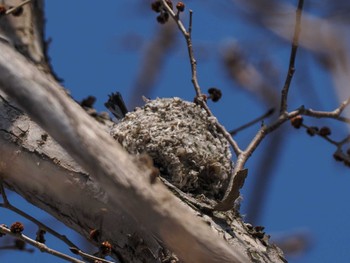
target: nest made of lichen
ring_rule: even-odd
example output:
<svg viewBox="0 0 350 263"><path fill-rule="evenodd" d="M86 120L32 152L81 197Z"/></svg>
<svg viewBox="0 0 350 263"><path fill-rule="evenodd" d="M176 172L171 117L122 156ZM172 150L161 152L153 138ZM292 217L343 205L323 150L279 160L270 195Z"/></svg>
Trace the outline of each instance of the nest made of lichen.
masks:
<svg viewBox="0 0 350 263"><path fill-rule="evenodd" d="M231 154L227 140L223 136L216 128L214 117L209 117L207 113L199 106L193 103L181 100L180 98L171 98L169 99L162 99L150 100L141 108L136 108L134 112L129 112L121 122L115 125L112 131L114 137L130 154L139 154L146 153L150 155L153 159L155 166L159 168L161 176L183 191L188 193L197 194L203 194L208 197L217 199L222 197L224 191L223 186L226 184L232 169Z"/></svg>

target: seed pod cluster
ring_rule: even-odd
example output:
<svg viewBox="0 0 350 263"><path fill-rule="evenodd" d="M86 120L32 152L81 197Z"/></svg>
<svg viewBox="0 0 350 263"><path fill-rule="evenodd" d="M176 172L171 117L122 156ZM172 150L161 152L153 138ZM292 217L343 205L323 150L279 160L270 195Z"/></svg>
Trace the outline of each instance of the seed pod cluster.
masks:
<svg viewBox="0 0 350 263"><path fill-rule="evenodd" d="M147 101L146 105L142 108L138 108L133 112L129 112L121 122L115 125L112 131L114 137L130 154L139 154L146 153L152 157L155 166L159 169L161 176L183 191L194 194L203 194L210 198L218 199L222 197L226 183L231 172L232 168L231 154L228 143L221 133L217 131L214 117L209 117L207 113L199 106L194 103L184 101L179 98L171 98L169 99L159 99Z"/></svg>

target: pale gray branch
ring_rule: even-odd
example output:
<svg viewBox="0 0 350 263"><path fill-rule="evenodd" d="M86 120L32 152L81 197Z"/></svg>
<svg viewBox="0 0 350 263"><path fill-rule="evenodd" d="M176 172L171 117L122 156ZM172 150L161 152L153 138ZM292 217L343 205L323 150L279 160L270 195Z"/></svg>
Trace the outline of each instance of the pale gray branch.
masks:
<svg viewBox="0 0 350 263"><path fill-rule="evenodd" d="M9 46L0 42L0 83L1 89L20 105L28 114L31 118L39 124L77 160L80 165L85 168L107 193L109 202L114 205L116 210L120 209L159 238L184 261L189 262L249 262L241 251L235 251L219 238L214 236L212 231L197 218L168 191L162 184L158 183L151 185L149 178L149 170L141 169L134 163L132 158L89 116L75 103L70 99L59 85L52 79L44 75Z"/></svg>

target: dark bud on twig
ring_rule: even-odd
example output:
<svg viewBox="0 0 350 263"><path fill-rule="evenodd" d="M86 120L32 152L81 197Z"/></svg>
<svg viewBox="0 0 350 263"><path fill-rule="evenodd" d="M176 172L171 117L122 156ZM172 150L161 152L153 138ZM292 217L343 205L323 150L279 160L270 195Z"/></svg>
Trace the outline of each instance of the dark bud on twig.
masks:
<svg viewBox="0 0 350 263"><path fill-rule="evenodd" d="M219 101L222 96L222 93L220 89L213 87L208 89L209 97L213 102L215 102Z"/></svg>
<svg viewBox="0 0 350 263"><path fill-rule="evenodd" d="M42 229L39 229L36 234L36 241L41 243L45 243L46 242L45 237L46 231Z"/></svg>
<svg viewBox="0 0 350 263"><path fill-rule="evenodd" d="M152 10L158 13L161 12L161 6L162 6L160 1L154 1L156 2L152 2L151 6Z"/></svg>
<svg viewBox="0 0 350 263"><path fill-rule="evenodd" d="M343 153L339 150L337 150L333 155L334 159L337 161L344 161L344 157Z"/></svg>
<svg viewBox="0 0 350 263"><path fill-rule="evenodd" d="M101 252L104 256L107 255L111 254L112 249L112 245L107 241L105 241L101 243L100 250Z"/></svg>
<svg viewBox="0 0 350 263"><path fill-rule="evenodd" d="M326 137L324 136L328 136L331 135L331 131L329 127L322 127L319 132L320 135Z"/></svg>
<svg viewBox="0 0 350 263"><path fill-rule="evenodd" d="M171 0L166 0L167 5L173 10L173 4Z"/></svg>
<svg viewBox="0 0 350 263"><path fill-rule="evenodd" d="M350 161L346 159L345 161L344 159L344 164L349 167L350 167Z"/></svg>
<svg viewBox="0 0 350 263"><path fill-rule="evenodd" d="M164 6L163 6L161 1L157 0L158 1L154 1L151 5L152 10L160 14L157 18L158 23L163 24L164 24L168 21L169 17L169 14ZM173 5L171 0L166 0L167 5L173 10Z"/></svg>
<svg viewBox="0 0 350 263"><path fill-rule="evenodd" d="M298 129L302 126L303 122L303 117L300 115L298 115L294 117L290 120L292 126L297 129Z"/></svg>
<svg viewBox="0 0 350 263"><path fill-rule="evenodd" d="M307 128L307 132L310 136L314 136L317 132L318 134L319 129L317 128L319 127L313 126Z"/></svg>
<svg viewBox="0 0 350 263"><path fill-rule="evenodd" d="M185 4L182 2L178 2L176 6L176 8L178 11L179 12L183 12L185 9Z"/></svg>
<svg viewBox="0 0 350 263"><path fill-rule="evenodd" d="M164 24L168 21L169 17L169 14L166 12L162 12L158 17L157 15L157 19L158 23L163 24Z"/></svg>
<svg viewBox="0 0 350 263"><path fill-rule="evenodd" d="M22 233L24 229L24 225L23 224L19 222L16 222L12 224L10 228L10 231L13 233L18 234Z"/></svg>

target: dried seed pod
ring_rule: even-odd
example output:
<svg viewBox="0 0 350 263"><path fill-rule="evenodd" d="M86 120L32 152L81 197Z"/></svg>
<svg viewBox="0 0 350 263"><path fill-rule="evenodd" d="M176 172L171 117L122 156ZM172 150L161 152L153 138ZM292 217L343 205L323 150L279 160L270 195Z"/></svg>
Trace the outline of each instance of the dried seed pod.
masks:
<svg viewBox="0 0 350 263"><path fill-rule="evenodd" d="M319 130L318 127L314 126L309 127L307 128L307 132L310 136L314 136Z"/></svg>
<svg viewBox="0 0 350 263"><path fill-rule="evenodd" d="M183 12L185 9L185 4L182 2L178 2L176 6L176 8L179 12Z"/></svg>
<svg viewBox="0 0 350 263"><path fill-rule="evenodd" d="M109 243L111 242L105 241L101 243L100 248L102 254L105 255L109 255L111 253L112 249L112 245Z"/></svg>
<svg viewBox="0 0 350 263"><path fill-rule="evenodd" d="M169 14L166 12L162 12L158 17L157 15L157 19L158 23L163 24L164 24L168 21L169 17Z"/></svg>
<svg viewBox="0 0 350 263"><path fill-rule="evenodd" d="M322 127L319 132L320 135L323 136L327 136L331 135L331 132L330 128L325 126L326 127Z"/></svg>
<svg viewBox="0 0 350 263"><path fill-rule="evenodd" d="M153 11L158 13L161 12L161 6L162 6L160 1L159 0L157 1L152 2L151 7Z"/></svg>
<svg viewBox="0 0 350 263"><path fill-rule="evenodd" d="M10 228L11 232L14 233L18 234L23 232L24 228L24 225L20 222L16 222L12 224Z"/></svg>
<svg viewBox="0 0 350 263"><path fill-rule="evenodd" d="M219 101L222 96L222 93L220 89L213 87L208 89L208 93L210 94L209 98L214 102L215 102Z"/></svg>
<svg viewBox="0 0 350 263"><path fill-rule="evenodd" d="M344 161L345 157L344 159L344 155L342 151L338 150L333 154L334 159L337 161Z"/></svg>
<svg viewBox="0 0 350 263"><path fill-rule="evenodd" d="M173 4L171 0L166 0L167 5L173 10Z"/></svg>
<svg viewBox="0 0 350 263"><path fill-rule="evenodd" d="M303 117L300 115L298 115L294 117L290 120L292 126L297 129L298 129L302 126L303 122Z"/></svg>
<svg viewBox="0 0 350 263"><path fill-rule="evenodd" d="M345 158L344 163L346 166L350 167L350 162L347 158L346 160Z"/></svg>
<svg viewBox="0 0 350 263"><path fill-rule="evenodd" d="M152 157L154 164L160 171L160 175L185 192L197 194L203 194L211 198L221 198L224 192L223 186L227 181L232 169L231 154L227 141L217 129L216 125L203 109L194 103L184 101L179 98L173 98L171 99L159 99L148 101L143 108L138 108L133 112L127 113L124 119L113 128L112 133L114 137L129 153L134 154L147 153Z"/></svg>

